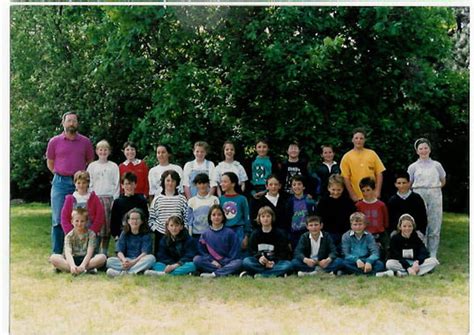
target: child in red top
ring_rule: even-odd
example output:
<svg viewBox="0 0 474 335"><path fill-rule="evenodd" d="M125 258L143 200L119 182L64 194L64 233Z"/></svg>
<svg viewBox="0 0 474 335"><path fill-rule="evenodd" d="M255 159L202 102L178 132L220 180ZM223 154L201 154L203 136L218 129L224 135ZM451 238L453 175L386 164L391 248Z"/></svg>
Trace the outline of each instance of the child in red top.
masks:
<svg viewBox="0 0 474 335"><path fill-rule="evenodd" d="M86 171L77 171L74 175L74 182L76 190L72 195L67 195L61 212L61 225L66 236L74 228L71 222L71 214L74 208L86 208L88 213L88 219L87 228L93 231L98 235L105 220L104 209L98 197L94 191L90 192L88 191L90 180L90 174Z"/></svg>
<svg viewBox="0 0 474 335"><path fill-rule="evenodd" d="M384 203L376 198L375 187L375 180L369 176L360 181L359 185L364 198L356 203L357 210L365 214L368 224L366 230L372 234L379 245L381 250L381 259L383 260L387 254L389 243L389 238L386 230L389 226L389 219L387 207Z"/></svg>
<svg viewBox="0 0 474 335"><path fill-rule="evenodd" d="M119 165L120 178L127 172L132 172L136 175L137 179L135 194L143 195L146 200L149 194L148 172L149 170L147 164L142 160L136 158L136 152L137 146L133 143L128 141L123 144L123 152L126 158L126 160ZM122 195L124 192L123 188L121 188Z"/></svg>

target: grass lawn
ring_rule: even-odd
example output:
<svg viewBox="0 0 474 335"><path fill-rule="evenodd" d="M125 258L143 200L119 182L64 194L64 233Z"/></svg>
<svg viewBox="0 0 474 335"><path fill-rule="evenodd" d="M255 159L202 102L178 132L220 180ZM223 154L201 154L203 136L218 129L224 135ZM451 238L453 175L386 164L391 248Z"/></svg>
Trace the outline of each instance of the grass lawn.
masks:
<svg viewBox="0 0 474 335"><path fill-rule="evenodd" d="M167 278L150 278L142 276L110 279L103 273L73 277L68 274L55 274L47 261L50 251L50 209L45 204L28 204L11 207L11 278L10 313L12 334L227 334L464 334L469 332L469 265L468 256L469 246L468 215L445 213L439 255L440 265L434 273L423 277L385 278L347 276L335 278L323 275L319 277L258 278L234 278L202 279L198 277Z"/></svg>

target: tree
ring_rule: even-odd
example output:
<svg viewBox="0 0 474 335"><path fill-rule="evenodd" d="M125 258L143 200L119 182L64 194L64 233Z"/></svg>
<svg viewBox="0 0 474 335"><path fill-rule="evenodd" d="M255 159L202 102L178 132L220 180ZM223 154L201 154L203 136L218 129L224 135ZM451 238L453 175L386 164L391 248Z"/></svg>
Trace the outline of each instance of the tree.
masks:
<svg viewBox="0 0 474 335"><path fill-rule="evenodd" d="M460 47L454 36L458 11L452 8L350 7L185 7L54 7L14 8L12 15L12 181L24 190L30 190L35 183L42 182L49 176L42 161L47 139L59 130L59 114L72 107L80 112L83 131L97 141L106 137L116 149L128 138L139 143L140 153L150 164L154 164L154 150L157 143L168 143L173 149L176 161L182 164L191 158L192 142L205 138L215 150L209 156L215 161L219 159L218 150L226 139L235 140L243 159L251 158L256 137L270 137L272 151L277 156L284 155L289 139L298 139L312 162L319 160L319 145L332 142L341 154L350 148L350 133L353 127L363 125L370 131L368 145L376 150L390 170L405 168L415 159L412 145L415 139L424 135L433 140L435 156L461 179L455 182L467 182L467 159L463 145L467 143L468 107L468 64L460 62L453 66L453 56ZM461 195L453 204L453 209L465 209L467 197ZM451 166L449 155L457 147L461 163ZM115 150L112 159L121 160L120 152ZM32 140L25 143L25 133Z"/></svg>

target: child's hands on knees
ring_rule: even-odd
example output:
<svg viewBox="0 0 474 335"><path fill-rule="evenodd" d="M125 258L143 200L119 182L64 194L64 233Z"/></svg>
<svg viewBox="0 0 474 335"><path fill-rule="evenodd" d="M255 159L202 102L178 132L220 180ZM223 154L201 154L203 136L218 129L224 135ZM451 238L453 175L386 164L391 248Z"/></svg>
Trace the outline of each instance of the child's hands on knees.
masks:
<svg viewBox="0 0 474 335"><path fill-rule="evenodd" d="M211 263L218 268L219 268L223 267L219 264L221 263L219 263L215 260L214 259Z"/></svg>
<svg viewBox="0 0 474 335"><path fill-rule="evenodd" d="M77 269L77 266L76 265L72 265L71 267L70 265L70 270L71 274L77 274L79 273Z"/></svg>
<svg viewBox="0 0 474 335"><path fill-rule="evenodd" d="M268 261L268 259L264 256L262 255L259 259L259 263L264 266L266 266L266 265Z"/></svg>
<svg viewBox="0 0 474 335"><path fill-rule="evenodd" d="M127 258L126 258L122 260L122 266L124 270L127 270L133 265L131 261Z"/></svg>
<svg viewBox="0 0 474 335"><path fill-rule="evenodd" d="M306 258L306 256L303 260L303 261L306 265L310 267L314 267L318 264L317 260L316 260L310 258Z"/></svg>
<svg viewBox="0 0 474 335"><path fill-rule="evenodd" d="M330 264L331 260L330 258L325 258L327 259L324 259L320 261L319 260L319 265L321 268L325 268Z"/></svg>
<svg viewBox="0 0 474 335"><path fill-rule="evenodd" d="M364 273L368 273L372 271L372 266L371 264L367 262L368 263L365 263L364 269Z"/></svg>
<svg viewBox="0 0 474 335"><path fill-rule="evenodd" d="M265 265L265 267L270 269L274 267L275 262L273 261L267 261Z"/></svg>

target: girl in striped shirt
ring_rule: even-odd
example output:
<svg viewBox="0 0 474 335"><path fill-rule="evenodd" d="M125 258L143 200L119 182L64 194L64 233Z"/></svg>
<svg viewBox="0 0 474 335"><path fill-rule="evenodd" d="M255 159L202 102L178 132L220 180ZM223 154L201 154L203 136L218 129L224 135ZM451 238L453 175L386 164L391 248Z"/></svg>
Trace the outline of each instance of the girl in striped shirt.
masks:
<svg viewBox="0 0 474 335"><path fill-rule="evenodd" d="M166 222L170 216L177 216L183 220L186 229L188 225L187 218L187 202L186 197L178 193L177 187L179 184L181 179L178 173L173 170L166 170L161 177L161 184L162 190L161 194L155 196L150 206L149 215L149 222L148 222L150 229L155 233L155 240L154 244L155 248L155 252L158 251L160 239L165 235L166 229Z"/></svg>

